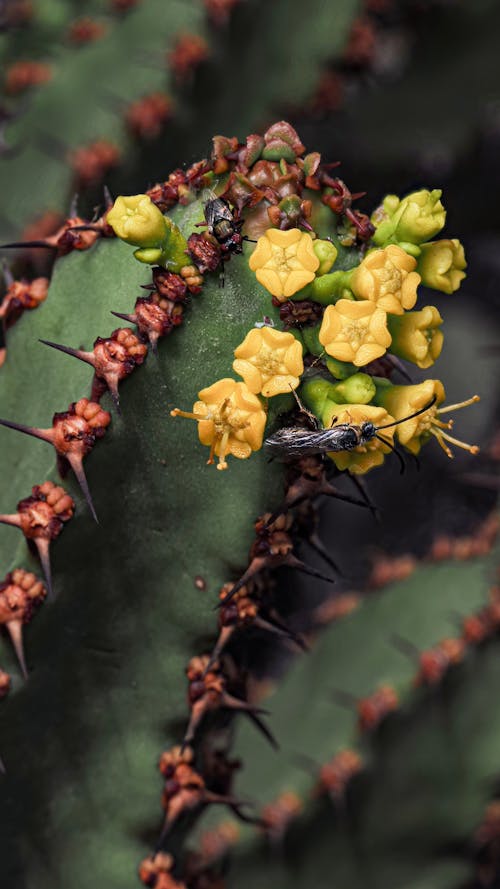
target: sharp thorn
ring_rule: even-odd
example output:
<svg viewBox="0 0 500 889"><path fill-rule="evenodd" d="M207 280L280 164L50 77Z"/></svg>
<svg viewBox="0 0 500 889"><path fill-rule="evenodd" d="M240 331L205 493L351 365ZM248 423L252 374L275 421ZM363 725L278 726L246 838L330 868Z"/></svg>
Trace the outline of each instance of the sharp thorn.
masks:
<svg viewBox="0 0 500 889"><path fill-rule="evenodd" d="M20 528L21 526L21 521L17 512L13 514L0 514L0 523Z"/></svg>
<svg viewBox="0 0 500 889"><path fill-rule="evenodd" d="M31 436L52 444L52 436L51 434L52 430L45 430L34 427L29 427L25 425L2 419L0 419L0 425L4 426Z"/></svg>
<svg viewBox="0 0 500 889"><path fill-rule="evenodd" d="M254 625L262 629L276 634L282 638L286 639L295 643L302 651L306 652L310 650L307 645L300 635L295 633L276 619L264 619L260 617L254 618Z"/></svg>
<svg viewBox="0 0 500 889"><path fill-rule="evenodd" d="M335 580L303 562L293 555L289 555L286 559L284 563L286 565L304 573L322 580L331 584L335 583Z"/></svg>
<svg viewBox="0 0 500 889"><path fill-rule="evenodd" d="M0 249L19 249L39 247L44 248L57 250L59 248L54 244L50 244L43 240L32 240L34 241L14 242L0 245Z"/></svg>
<svg viewBox="0 0 500 889"><path fill-rule="evenodd" d="M6 774L6 768L3 761L2 757L0 755L0 774Z"/></svg>
<svg viewBox="0 0 500 889"><path fill-rule="evenodd" d="M69 212L69 217L74 218L78 216L78 206L79 196L78 192L73 195L70 203Z"/></svg>
<svg viewBox="0 0 500 889"><path fill-rule="evenodd" d="M202 675L204 679L210 669L219 658L223 650L228 643L236 628L235 626L221 627L218 639L211 654L208 662Z"/></svg>
<svg viewBox="0 0 500 889"><path fill-rule="evenodd" d="M103 188L104 199L106 210L114 204L114 200L111 194L110 190L107 185L104 185Z"/></svg>
<svg viewBox="0 0 500 889"><path fill-rule="evenodd" d="M124 313L116 312L111 310L111 314L123 320L133 323L135 323L135 321L134 316Z"/></svg>
<svg viewBox="0 0 500 889"><path fill-rule="evenodd" d="M44 538L39 538L34 541L36 546L45 578L49 597L53 596L52 579L50 556L50 541Z"/></svg>
<svg viewBox="0 0 500 889"><path fill-rule="evenodd" d="M342 577L342 572L337 564L331 556L317 535L314 533L307 538L307 542L314 551L336 572Z"/></svg>
<svg viewBox="0 0 500 889"><path fill-rule="evenodd" d="M14 278L6 261L4 259L2 262L2 271L5 283L7 287L11 286L14 282Z"/></svg>
<svg viewBox="0 0 500 889"><path fill-rule="evenodd" d="M76 349L39 338L39 342L64 353L77 358L94 367L94 357L92 352Z"/></svg>
<svg viewBox="0 0 500 889"><path fill-rule="evenodd" d="M94 519L98 523L99 523L90 492L83 466L82 458L79 456L68 454L66 458L70 464L79 484Z"/></svg>
<svg viewBox="0 0 500 889"><path fill-rule="evenodd" d="M21 620L13 620L7 622L5 625L9 635L24 678L26 681L28 678L28 673L25 660L23 640L23 624Z"/></svg>

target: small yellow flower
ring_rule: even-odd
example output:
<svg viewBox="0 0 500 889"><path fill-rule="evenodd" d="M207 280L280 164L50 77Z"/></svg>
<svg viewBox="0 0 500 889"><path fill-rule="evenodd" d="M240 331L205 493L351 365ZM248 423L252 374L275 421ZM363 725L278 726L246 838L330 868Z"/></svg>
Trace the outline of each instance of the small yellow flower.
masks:
<svg viewBox="0 0 500 889"><path fill-rule="evenodd" d="M418 262L418 271L425 286L450 294L459 289L462 280L465 276L464 270L467 266L463 245L458 239L445 239L421 245L421 252Z"/></svg>
<svg viewBox="0 0 500 889"><path fill-rule="evenodd" d="M357 302L341 298L335 305L327 305L318 338L328 354L338 360L352 363L358 366L363 366L383 355L391 343L391 336L387 327L387 313L375 303L367 300Z"/></svg>
<svg viewBox="0 0 500 889"><path fill-rule="evenodd" d="M166 235L166 224L163 214L147 195L140 194L131 196L119 196L111 209L107 214L106 220L113 229L118 237L130 244L143 248L155 247L163 241Z"/></svg>
<svg viewBox="0 0 500 889"><path fill-rule="evenodd" d="M392 315L388 317L388 325L392 338L391 352L399 357L414 363L421 369L425 369L431 366L441 353L444 338L442 332L439 328L443 321L438 310L433 306L425 306L422 310L406 313L400 316Z"/></svg>
<svg viewBox="0 0 500 889"><path fill-rule="evenodd" d="M389 444L384 443L380 438L375 438L351 451L329 452L328 455L340 471L347 470L355 475L364 474L374 467L382 464L386 454L391 452L395 427L383 430L380 434ZM393 419L384 408L371 405L354 405L350 404L340 405L330 403L322 416L322 420L325 427L347 424L361 426L365 421L373 422L377 427L392 423Z"/></svg>
<svg viewBox="0 0 500 889"><path fill-rule="evenodd" d="M411 193L401 200L395 195L389 195L384 199L382 207L375 211L372 220L377 227L373 239L375 244L384 245L391 241L397 241L417 245L428 240L436 235L444 226L446 217L446 212L440 199L442 194L441 190L437 189L431 190L424 189Z"/></svg>
<svg viewBox="0 0 500 889"><path fill-rule="evenodd" d="M213 464L215 455L219 457L217 469L222 470L227 469L226 455L230 454L239 459L247 459L253 451L259 450L262 446L266 418L266 414L259 399L251 392L245 384L226 377L197 393L200 400L193 405L193 412L187 412L177 409L171 410L171 417L180 416L196 420L198 424L199 441L211 448L207 464Z"/></svg>
<svg viewBox="0 0 500 889"><path fill-rule="evenodd" d="M403 314L404 309L411 309L415 304L417 297L417 288L420 282L420 276L415 270L417 261L397 245L391 245L383 249L375 249L369 252L358 267L354 269L351 280L351 287L357 299L370 300L376 302L379 308L393 314Z"/></svg>
<svg viewBox="0 0 500 889"><path fill-rule="evenodd" d="M252 329L241 344L235 349L233 367L234 371L243 378L248 389L255 394L261 393L265 397L271 397L298 387L303 370L302 347L300 343L291 333L278 331L270 327Z"/></svg>
<svg viewBox="0 0 500 889"><path fill-rule="evenodd" d="M312 236L297 229L282 230L271 228L258 239L257 245L249 260L250 269L255 272L258 280L270 293L281 301L284 301L313 280L321 262L314 252Z"/></svg>
<svg viewBox="0 0 500 889"><path fill-rule="evenodd" d="M447 443L451 444L466 450L475 455L479 452L479 448L463 442L451 436L449 432L453 427L453 420L443 421L441 415L457 410L479 401L479 396L476 395L462 402L444 407L439 407L445 399L445 390L440 380L427 380L419 384L407 386L392 386L385 388L379 398L380 403L399 421L425 407L435 397L436 401L427 411L402 423L395 427L396 434L401 444L414 454L418 454L422 446L434 436L448 457L452 458L453 454Z"/></svg>

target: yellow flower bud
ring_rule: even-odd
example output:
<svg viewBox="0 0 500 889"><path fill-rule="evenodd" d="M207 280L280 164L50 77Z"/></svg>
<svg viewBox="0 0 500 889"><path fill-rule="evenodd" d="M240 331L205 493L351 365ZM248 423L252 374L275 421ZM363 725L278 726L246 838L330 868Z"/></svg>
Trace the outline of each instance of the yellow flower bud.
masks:
<svg viewBox="0 0 500 889"><path fill-rule="evenodd" d="M387 444L379 438L374 438L350 451L331 452L327 453L340 471L347 470L354 474L364 474L374 467L382 464L386 454L391 452L395 427L383 430L380 435L391 444ZM370 405L357 405L349 404L339 405L328 402L322 417L323 425L327 428L338 425L345 424L361 426L366 421L373 422L377 427L392 423L394 418L382 407Z"/></svg>
<svg viewBox="0 0 500 889"><path fill-rule="evenodd" d="M270 327L253 328L235 350L234 371L242 377L250 392L256 394L260 393L265 397L271 397L281 393L288 393L299 385L300 377L304 370L301 344L291 333L278 331Z"/></svg>
<svg viewBox="0 0 500 889"><path fill-rule="evenodd" d="M419 384L406 386L389 386L381 390L378 400L392 415L396 421L403 420L430 404L428 410L394 427L397 436L402 445L414 454L418 454L423 445L434 436L449 458L454 456L448 444L454 445L475 454L479 453L479 448L460 441L449 434L453 426L453 420L443 421L441 415L460 409L478 401L480 396L474 396L462 402L444 407L440 407L445 398L445 390L440 380L427 380ZM433 398L435 402L431 405Z"/></svg>
<svg viewBox="0 0 500 889"><path fill-rule="evenodd" d="M450 294L459 289L462 280L465 276L464 270L467 265L463 246L458 239L445 239L421 245L421 252L418 262L418 271L425 286Z"/></svg>
<svg viewBox="0 0 500 889"><path fill-rule="evenodd" d="M443 334L439 328L443 321L437 308L430 306L425 306L421 311L408 312L400 316L392 315L388 317L388 325L392 338L391 352L401 358L414 363L421 369L429 368L439 356L443 345Z"/></svg>
<svg viewBox="0 0 500 889"><path fill-rule="evenodd" d="M325 350L333 358L359 366L363 366L383 355L391 343L391 336L387 327L387 313L374 302L368 300L359 302L342 299L326 307L319 335L319 339Z"/></svg>
<svg viewBox="0 0 500 889"><path fill-rule="evenodd" d="M162 213L146 194L141 194L130 196L119 196L105 218L117 236L126 242L141 248L158 247L166 236L166 224Z"/></svg>
<svg viewBox="0 0 500 889"><path fill-rule="evenodd" d="M259 450L262 446L266 418L266 414L259 399L242 383L226 377L197 393L200 400L194 404L192 413L177 409L171 410L171 416L180 416L196 420L198 424L199 441L204 445L210 446L210 455L207 464L214 464L214 455L219 457L217 469L222 470L227 469L226 455L230 454L239 459L247 459L253 451Z"/></svg>
<svg viewBox="0 0 500 889"><path fill-rule="evenodd" d="M298 229L281 230L271 228L258 239L257 245L249 260L249 268L255 272L258 280L270 293L282 302L313 280L320 263L313 249L313 240L309 234Z"/></svg>
<svg viewBox="0 0 500 889"><path fill-rule="evenodd" d="M375 244L384 245L390 242L407 242L416 246L435 236L445 226L446 212L440 199L442 194L440 189L429 190L423 189L400 199L395 195L389 195L384 199L383 204L373 215L372 220L377 227L373 239Z"/></svg>
<svg viewBox="0 0 500 889"><path fill-rule="evenodd" d="M378 307L392 314L403 314L405 309L411 309L415 304L417 297L417 288L420 282L420 277L416 271L416 260L397 245L390 245L383 249L375 249L369 252L358 267L354 269L351 279L351 287L357 299L375 301Z"/></svg>

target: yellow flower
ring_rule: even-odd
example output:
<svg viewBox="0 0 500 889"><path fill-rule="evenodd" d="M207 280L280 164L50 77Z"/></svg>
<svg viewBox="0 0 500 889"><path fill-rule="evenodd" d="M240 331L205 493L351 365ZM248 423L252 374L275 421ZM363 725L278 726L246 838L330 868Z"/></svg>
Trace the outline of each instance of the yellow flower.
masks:
<svg viewBox="0 0 500 889"><path fill-rule="evenodd" d="M372 220L377 227L373 239L374 243L382 246L392 240L417 245L435 236L445 226L446 212L440 199L442 194L441 190L437 189L431 190L423 189L412 193L401 199L394 195L389 195L384 199L382 207L375 211Z"/></svg>
<svg viewBox="0 0 500 889"><path fill-rule="evenodd" d="M147 195L140 194L131 196L119 196L111 209L107 214L106 220L113 229L118 237L130 244L143 248L155 247L163 241L166 235L166 224L163 214Z"/></svg>
<svg viewBox="0 0 500 889"><path fill-rule="evenodd" d="M370 441L349 451L329 452L328 455L340 471L347 470L354 474L364 474L374 467L382 464L386 454L390 453L394 434L394 428L384 429L380 434L389 444L384 443L380 438L374 438ZM368 405L354 405L350 404L340 405L330 403L322 416L322 420L325 427L335 426L345 424L360 426L366 421L371 422L378 426L383 426L390 423L394 420L383 407Z"/></svg>
<svg viewBox="0 0 500 889"><path fill-rule="evenodd" d="M272 228L258 239L257 245L249 260L250 269L255 272L258 280L270 293L281 301L284 301L314 279L316 271L321 263L314 251L312 236L295 228L284 231Z"/></svg>
<svg viewBox="0 0 500 889"><path fill-rule="evenodd" d="M302 347L299 341L290 333L281 332L270 327L252 329L235 351L234 371L243 378L248 389L255 394L261 393L266 397L271 397L298 387L303 370Z"/></svg>
<svg viewBox="0 0 500 889"><path fill-rule="evenodd" d="M357 299L370 300L376 302L379 308L393 314L403 314L404 309L411 309L415 304L417 297L417 288L420 282L420 275L415 271L416 261L397 245L391 245L383 249L375 249L369 252L358 267L354 269L351 280L351 287Z"/></svg>
<svg viewBox="0 0 500 889"><path fill-rule="evenodd" d="M445 398L445 390L440 380L427 380L419 384L407 386L391 386L386 388L379 397L379 401L394 416L395 420L401 420L425 407L435 397L436 401L427 411L402 423L395 427L396 434L401 444L414 454L418 454L422 446L434 436L448 457L452 458L453 454L447 443L452 444L468 451L472 454L477 454L480 448L472 446L453 437L448 433L453 427L453 420L444 422L440 417L444 414L460 409L478 401L480 397L476 395L462 402L445 407L439 408Z"/></svg>
<svg viewBox="0 0 500 889"><path fill-rule="evenodd" d="M443 321L437 308L430 306L425 306L421 311L409 312L401 316L389 316L388 325L392 338L391 352L399 357L412 362L422 369L430 367L439 356L443 345L443 334L439 327Z"/></svg>
<svg viewBox="0 0 500 889"><path fill-rule="evenodd" d="M192 413L177 409L171 410L171 416L180 416L197 420L200 443L211 447L208 465L214 462L214 454L220 458L216 469L223 470L227 468L226 456L230 454L239 459L247 459L252 452L261 449L266 421L266 414L259 399L242 383L226 377L197 393L200 400L194 404Z"/></svg>
<svg viewBox="0 0 500 889"><path fill-rule="evenodd" d="M467 265L463 246L458 239L441 240L421 245L421 252L418 262L418 271L421 276L424 285L448 294L452 293L459 289L462 280L465 276L464 270Z"/></svg>
<svg viewBox="0 0 500 889"><path fill-rule="evenodd" d="M327 306L319 334L319 339L328 354L338 360L352 363L358 366L363 366L383 355L391 343L391 336L387 327L387 313L374 302L339 299L336 304Z"/></svg>

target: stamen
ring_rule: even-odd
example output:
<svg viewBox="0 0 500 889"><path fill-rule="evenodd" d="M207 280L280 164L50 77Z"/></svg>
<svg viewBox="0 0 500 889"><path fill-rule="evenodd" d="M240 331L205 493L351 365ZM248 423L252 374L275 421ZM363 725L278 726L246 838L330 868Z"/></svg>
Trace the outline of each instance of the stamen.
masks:
<svg viewBox="0 0 500 889"><path fill-rule="evenodd" d="M222 437L220 447L219 462L217 466L217 470L226 470L228 465L226 460L224 459L227 452L227 449L230 431L229 429L226 429Z"/></svg>
<svg viewBox="0 0 500 889"><path fill-rule="evenodd" d="M451 436L444 432L441 433L443 438L460 448L468 451L475 456L479 451L479 447L475 445L470 445L459 440Z"/></svg>
<svg viewBox="0 0 500 889"><path fill-rule="evenodd" d="M186 418L193 419L197 421L203 420L209 418L206 416L204 416L190 412L183 411L177 408L173 409L169 414L173 417L180 416Z"/></svg>
<svg viewBox="0 0 500 889"><path fill-rule="evenodd" d="M458 403L448 406L444 406L436 411L437 414L446 413L463 408L479 401L481 396L475 395L470 398L462 402Z"/></svg>
<svg viewBox="0 0 500 889"><path fill-rule="evenodd" d="M453 460L453 454L444 442L442 437L442 433L438 432L431 428L430 431L436 438L440 446L448 457Z"/></svg>

